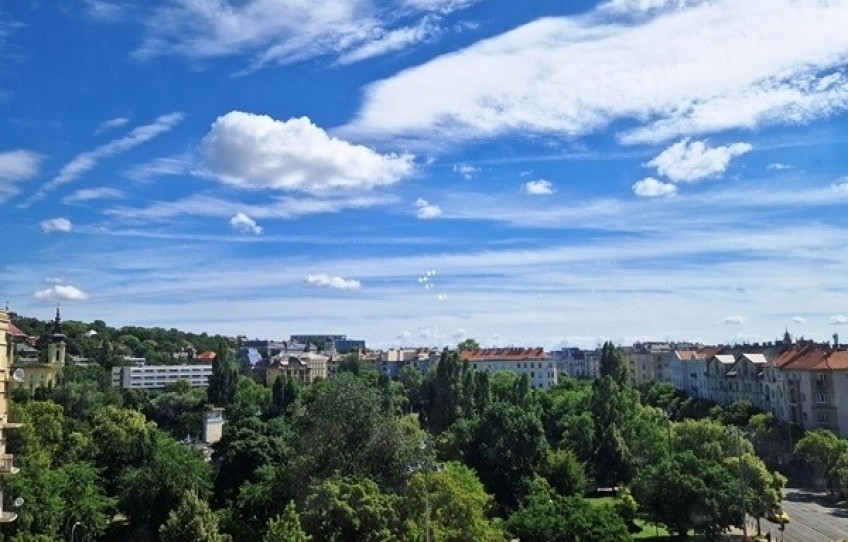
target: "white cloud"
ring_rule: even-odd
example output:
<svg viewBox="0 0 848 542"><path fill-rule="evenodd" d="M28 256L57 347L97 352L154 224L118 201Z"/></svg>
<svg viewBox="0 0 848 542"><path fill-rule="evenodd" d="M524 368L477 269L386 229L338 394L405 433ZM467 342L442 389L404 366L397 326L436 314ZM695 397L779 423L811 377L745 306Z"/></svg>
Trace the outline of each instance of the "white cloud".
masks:
<svg viewBox="0 0 848 542"><path fill-rule="evenodd" d="M118 117L102 122L95 130L95 134L99 134L101 133L119 128L129 123L130 119L127 117Z"/></svg>
<svg viewBox="0 0 848 542"><path fill-rule="evenodd" d="M803 324L806 322L805 318L798 316L796 316L792 318L792 322L796 324Z"/></svg>
<svg viewBox="0 0 848 542"><path fill-rule="evenodd" d="M177 175L186 173L191 169L190 157L180 154L172 156L158 158L146 163L133 165L124 173L128 178L137 182L146 182L156 177L171 175Z"/></svg>
<svg viewBox="0 0 848 542"><path fill-rule="evenodd" d="M524 190L527 195L550 195L554 193L552 183L543 179L528 181L524 184Z"/></svg>
<svg viewBox="0 0 848 542"><path fill-rule="evenodd" d="M848 77L839 72L848 49L848 33L844 32L843 21L848 20L848 5L844 2L800 2L792 0L716 0L680 3L679 9L650 11L622 24L620 15L600 8L586 15L539 19L503 34L437 58L369 86L361 110L344 132L381 137L429 138L440 141L490 137L509 132L555 133L576 136L597 132L620 120L635 126L619 135L624 144L655 143L685 136L714 133L730 129L751 129L770 124L797 124L837 114L848 109Z"/></svg>
<svg viewBox="0 0 848 542"><path fill-rule="evenodd" d="M57 285L35 292L34 296L36 299L47 300L62 300L71 301L84 300L88 298L88 294L81 290L73 286L64 284L57 284Z"/></svg>
<svg viewBox="0 0 848 542"><path fill-rule="evenodd" d="M338 190L358 190L393 184L409 176L414 168L412 155L380 154L368 148L332 137L305 117L279 121L267 116L233 111L217 119L201 143L205 172L228 184L244 188L266 188L317 193Z"/></svg>
<svg viewBox="0 0 848 542"><path fill-rule="evenodd" d="M829 317L829 323L832 325L844 325L848 324L848 316L841 314L837 314Z"/></svg>
<svg viewBox="0 0 848 542"><path fill-rule="evenodd" d="M72 231L73 226L70 220L66 218L54 218L41 221L39 225L43 233L61 232L68 233Z"/></svg>
<svg viewBox="0 0 848 542"><path fill-rule="evenodd" d="M304 282L309 285L321 287L346 290L357 289L361 288L361 284L358 280L350 279L346 279L340 276L331 276L325 273L320 273L318 274L308 274Z"/></svg>
<svg viewBox="0 0 848 542"><path fill-rule="evenodd" d="M122 191L108 187L97 187L95 188L88 188L78 190L72 194L61 199L62 203L68 204L88 201L100 199L122 199L125 195Z"/></svg>
<svg viewBox="0 0 848 542"><path fill-rule="evenodd" d="M767 169L773 171L778 171L792 169L792 166L784 163L776 162L777 163L772 163L767 166Z"/></svg>
<svg viewBox="0 0 848 542"><path fill-rule="evenodd" d="M438 217L442 214L442 210L438 206L430 204L430 203L422 198L418 198L414 205L418 208L417 213L417 217L420 219L430 219Z"/></svg>
<svg viewBox="0 0 848 542"><path fill-rule="evenodd" d="M452 170L457 173L467 180L472 179L476 174L480 172L480 168L478 168L468 164L454 164Z"/></svg>
<svg viewBox="0 0 848 542"><path fill-rule="evenodd" d="M264 229L255 222L255 221L245 214L240 212L231 217L229 222L230 226L235 230L241 233L247 233L255 235L260 235Z"/></svg>
<svg viewBox="0 0 848 542"><path fill-rule="evenodd" d="M38 173L39 167L42 157L40 154L30 151L18 149L10 151L0 151L0 204L20 192L16 185L20 182L33 177Z"/></svg>
<svg viewBox="0 0 848 542"><path fill-rule="evenodd" d="M647 177L633 184L632 187L633 192L638 196L654 198L661 197L671 197L677 195L677 188L674 184L662 182L652 177Z"/></svg>
<svg viewBox="0 0 848 542"><path fill-rule="evenodd" d="M442 31L438 23L444 15L474 3L470 1L400 1L384 3L367 0L325 0L317 7L311 3L268 0L247 0L237 3L215 3L178 0L164 7L157 8L146 22L147 34L136 55L142 59L170 53L192 59L205 59L245 55L251 57L249 70L259 69L265 66L287 64L321 56L339 56L341 62L352 62L397 50L437 37Z"/></svg>
<svg viewBox="0 0 848 542"><path fill-rule="evenodd" d="M183 113L170 113L159 117L150 124L137 127L121 138L113 140L92 150L79 154L62 168L58 174L42 186L36 194L30 198L30 202L40 198L58 187L76 180L83 175L96 167L100 160L125 152L152 139L162 133L169 131L183 119Z"/></svg>
<svg viewBox="0 0 848 542"><path fill-rule="evenodd" d="M665 149L646 165L656 168L658 172L675 182L695 182L709 177L721 175L729 166L731 158L749 152L753 147L747 143L735 143L728 146L721 146L709 148L704 141L692 141L687 137Z"/></svg>
<svg viewBox="0 0 848 542"><path fill-rule="evenodd" d="M842 193L848 193L848 176L839 179L835 182L831 184L831 190Z"/></svg>
<svg viewBox="0 0 848 542"><path fill-rule="evenodd" d="M736 315L728 316L723 319L722 322L727 325L743 325L746 323L746 319L742 316Z"/></svg>

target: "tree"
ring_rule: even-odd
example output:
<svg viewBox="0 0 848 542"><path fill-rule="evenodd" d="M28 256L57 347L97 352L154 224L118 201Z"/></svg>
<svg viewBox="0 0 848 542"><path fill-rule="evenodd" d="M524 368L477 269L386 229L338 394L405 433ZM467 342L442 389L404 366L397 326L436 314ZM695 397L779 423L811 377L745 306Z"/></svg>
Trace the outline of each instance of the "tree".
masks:
<svg viewBox="0 0 848 542"><path fill-rule="evenodd" d="M795 447L795 454L801 459L807 462L814 468L818 475L825 479L828 490L833 493L837 490L839 480L837 468L842 457L848 455L848 441L839 438L828 430L824 429L809 431L797 443Z"/></svg>
<svg viewBox="0 0 848 542"><path fill-rule="evenodd" d="M316 542L399 542L398 532L399 524L396 512L397 508L397 497L391 494L381 492L377 484L371 480L346 477L334 477L312 485L307 496L303 517L304 525Z"/></svg>
<svg viewBox="0 0 848 542"><path fill-rule="evenodd" d="M607 375L593 382L590 409L594 422L595 444L592 457L593 473L597 484L603 487L615 486L622 482L627 483L633 475L634 461L632 446L633 442L633 431L639 400L637 392L628 386L620 384L611 376Z"/></svg>
<svg viewBox="0 0 848 542"><path fill-rule="evenodd" d="M456 346L458 351L472 351L479 350L480 346L478 342L472 338L467 338Z"/></svg>
<svg viewBox="0 0 848 542"><path fill-rule="evenodd" d="M503 542L504 536L500 527L487 519L486 515L492 505L492 500L473 471L461 463L449 462L436 470L433 465L424 465L413 473L408 482L402 506L402 516L413 532L409 533L407 539L414 540L424 539L425 531L429 528L431 540L439 542Z"/></svg>
<svg viewBox="0 0 848 542"><path fill-rule="evenodd" d="M750 453L743 453L741 457L729 458L725 460L727 467L732 471L741 468L746 490L745 495L746 512L757 519L757 527L758 535L761 531L760 519L780 509L783 498L783 489L787 479L778 472L770 472L760 458Z"/></svg>
<svg viewBox="0 0 848 542"><path fill-rule="evenodd" d="M641 507L653 521L665 524L680 540L685 539L691 528L713 540L730 525L741 525L742 515L739 500L739 481L722 462L698 457L686 450L676 452L660 459L657 463L648 465L639 470L632 482L632 493Z"/></svg>
<svg viewBox="0 0 848 542"><path fill-rule="evenodd" d="M617 384L624 386L629 383L629 372L623 356L620 350L611 342L608 341L603 344L600 362L600 374L601 378L608 376L612 378Z"/></svg>
<svg viewBox="0 0 848 542"><path fill-rule="evenodd" d="M546 463L542 469L543 475L554 491L561 496L580 495L586 488L586 477L583 466L572 451L568 449L549 451Z"/></svg>
<svg viewBox="0 0 848 542"><path fill-rule="evenodd" d="M226 341L221 340L216 350L216 356L212 366L212 373L209 379L207 390L209 402L216 406L225 408L231 404L235 399L239 373L234 361L232 353Z"/></svg>
<svg viewBox="0 0 848 542"><path fill-rule="evenodd" d="M508 517L505 523L505 528L510 535L524 542L575 542L582 541L605 542L626 542L631 540L626 525L610 506L595 506L586 499L578 496L564 497L553 494L542 484L537 483L520 508Z"/></svg>
<svg viewBox="0 0 848 542"><path fill-rule="evenodd" d="M295 507L294 501L289 501L282 515L277 516L269 520L267 530L263 538L263 542L308 542L312 538L304 532L301 526L300 520Z"/></svg>
<svg viewBox="0 0 848 542"><path fill-rule="evenodd" d="M533 413L517 406L505 403L493 403L487 409L474 429L466 458L467 463L476 470L488 491L494 494L498 503L507 508L513 508L529 488L530 480L547 458L548 446L541 423Z"/></svg>
<svg viewBox="0 0 848 542"><path fill-rule="evenodd" d="M226 538L220 533L217 520L207 503L199 498L192 492L185 492L177 508L170 512L167 521L159 528L159 538L161 542L225 542Z"/></svg>

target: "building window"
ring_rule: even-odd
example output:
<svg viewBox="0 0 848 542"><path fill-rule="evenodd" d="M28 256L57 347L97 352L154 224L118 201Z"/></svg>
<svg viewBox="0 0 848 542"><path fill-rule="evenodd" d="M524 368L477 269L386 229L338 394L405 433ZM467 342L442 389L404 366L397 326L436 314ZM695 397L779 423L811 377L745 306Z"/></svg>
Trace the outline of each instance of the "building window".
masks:
<svg viewBox="0 0 848 542"><path fill-rule="evenodd" d="M827 423L830 421L829 418L829 413L825 412L819 412L821 413L817 413L817 421L821 423Z"/></svg>
<svg viewBox="0 0 848 542"><path fill-rule="evenodd" d="M816 384L820 386L825 385L826 381L826 375L822 373L820 373L816 375Z"/></svg>
<svg viewBox="0 0 848 542"><path fill-rule="evenodd" d="M827 397L827 393L819 392L820 393L816 393L816 403L823 404L821 403L826 403L828 402Z"/></svg>

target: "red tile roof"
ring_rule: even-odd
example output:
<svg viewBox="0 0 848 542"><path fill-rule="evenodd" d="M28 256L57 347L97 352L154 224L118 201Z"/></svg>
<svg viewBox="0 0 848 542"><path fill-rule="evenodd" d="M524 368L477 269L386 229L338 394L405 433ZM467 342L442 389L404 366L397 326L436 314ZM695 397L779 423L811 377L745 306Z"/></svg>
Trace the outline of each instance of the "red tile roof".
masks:
<svg viewBox="0 0 848 542"><path fill-rule="evenodd" d="M771 360L770 364L782 370L815 371L848 370L848 350L836 350L824 345L808 343L808 344L793 345L783 351Z"/></svg>
<svg viewBox="0 0 848 542"><path fill-rule="evenodd" d="M8 327L8 333L13 337L27 337L27 335L11 322L9 322Z"/></svg>
<svg viewBox="0 0 848 542"><path fill-rule="evenodd" d="M193 360L198 361L210 361L216 359L217 355L215 351L204 351L194 356Z"/></svg>
<svg viewBox="0 0 848 542"><path fill-rule="evenodd" d="M542 347L529 348L513 347L508 348L495 348L461 351L459 353L460 358L471 362L488 361L519 361L546 360L550 359Z"/></svg>

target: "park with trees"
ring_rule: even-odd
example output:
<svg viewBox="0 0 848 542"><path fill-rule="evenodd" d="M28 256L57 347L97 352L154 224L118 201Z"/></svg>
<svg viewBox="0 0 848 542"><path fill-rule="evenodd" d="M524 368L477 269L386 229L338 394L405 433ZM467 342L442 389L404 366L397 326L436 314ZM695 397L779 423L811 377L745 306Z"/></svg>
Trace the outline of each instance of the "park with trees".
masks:
<svg viewBox="0 0 848 542"><path fill-rule="evenodd" d="M520 540L524 542L623 541L654 535L653 540L708 540L743 521L743 513L759 521L780 507L785 478L773 469L785 438L772 418L743 404L716 406L683 396L664 383L632 387L621 353L612 343L604 344L600 379L586 382L563 377L556 388L533 390L526 377L477 371L461 361L457 349L445 349L435 369L423 376L407 367L393 380L353 358L340 365L338 374L305 387L281 377L270 388L248 376L234 361L232 342L222 337L198 337L218 353L208 390L175 384L160 392L119 392L111 387L106 365L68 366L58 386L31 394L18 389L13 395L12 414L24 426L8 433L7 449L14 454L21 472L4 480L6 494L25 498L17 521L0 527L0 541L37 542L68 539L73 530L75 541L182 541L443 542ZM825 478L834 495L848 489L848 441L815 430L798 439L795 453ZM209 462L185 440L198 433L203 412L212 405L226 411L224 434ZM111 330L104 325L88 347L96 355L107 341L131 345L130 330ZM137 338L178 347L190 338L163 331L139 333ZM68 333L70 342L82 334Z"/></svg>

